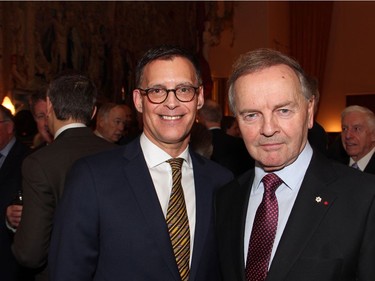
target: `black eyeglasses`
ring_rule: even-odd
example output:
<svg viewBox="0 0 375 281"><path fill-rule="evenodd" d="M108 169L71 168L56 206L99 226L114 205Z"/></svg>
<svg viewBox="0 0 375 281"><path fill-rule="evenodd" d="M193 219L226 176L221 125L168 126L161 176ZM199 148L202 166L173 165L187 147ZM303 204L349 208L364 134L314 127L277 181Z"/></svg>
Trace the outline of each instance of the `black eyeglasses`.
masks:
<svg viewBox="0 0 375 281"><path fill-rule="evenodd" d="M154 104L160 104L164 102L167 98L170 91L174 93L176 98L181 102L189 102L193 100L198 90L201 86L196 87L192 86L179 86L174 89L156 88L152 88L144 89L138 88L138 90L140 90L142 95L146 95L149 101Z"/></svg>

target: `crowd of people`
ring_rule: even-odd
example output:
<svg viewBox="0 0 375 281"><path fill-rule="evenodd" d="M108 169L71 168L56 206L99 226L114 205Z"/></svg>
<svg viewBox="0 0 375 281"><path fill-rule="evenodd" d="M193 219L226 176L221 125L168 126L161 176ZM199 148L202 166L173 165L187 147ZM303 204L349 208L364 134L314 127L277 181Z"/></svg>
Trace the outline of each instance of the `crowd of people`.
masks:
<svg viewBox="0 0 375 281"><path fill-rule="evenodd" d="M0 172L1 216L3 223L0 228L0 280L9 281L121 280L160 281L318 281L375 281L375 114L368 108L356 105L345 108L341 115L342 131L339 138L330 144L326 132L315 120L319 97L317 81L308 76L295 60L275 50L259 49L242 54L234 64L229 80L228 100L233 116L223 116L223 108L215 100L205 99L199 63L193 54L180 47L164 45L147 50L136 66L132 105L109 102L98 104L96 86L87 76L76 74L64 74L53 79L49 85L30 96L30 112L38 132L32 136L32 144L25 143L18 137L19 123L6 107L0 106Z"/></svg>

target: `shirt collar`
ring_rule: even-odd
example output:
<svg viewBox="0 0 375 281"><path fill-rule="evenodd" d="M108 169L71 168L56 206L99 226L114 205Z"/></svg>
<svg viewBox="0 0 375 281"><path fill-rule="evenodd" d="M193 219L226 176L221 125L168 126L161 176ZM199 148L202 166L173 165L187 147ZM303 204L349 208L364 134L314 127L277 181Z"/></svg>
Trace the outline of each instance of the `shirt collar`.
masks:
<svg viewBox="0 0 375 281"><path fill-rule="evenodd" d="M284 183L288 188L293 189L299 187L301 183L312 158L313 151L309 143L307 142L304 148L295 161L289 165L278 171L273 172L282 179ZM255 168L255 174L253 186L257 189L262 179L267 173L260 167L258 163L256 163Z"/></svg>
<svg viewBox="0 0 375 281"><path fill-rule="evenodd" d="M144 133L142 133L140 139L140 143L146 162L148 167L151 168L155 167L163 163L172 158L171 156L159 147L150 141ZM177 157L182 158L183 158L189 167L192 167L192 163L190 155L188 151L188 145L185 150Z"/></svg>
<svg viewBox="0 0 375 281"><path fill-rule="evenodd" d="M5 147L1 150L0 149L0 154L2 154L4 158L6 158L14 144L15 144L16 140L15 136L14 138L13 136L11 139Z"/></svg>
<svg viewBox="0 0 375 281"><path fill-rule="evenodd" d="M54 140L55 139L64 131L68 129L73 128L86 127L86 125L82 123L73 123L66 125L61 127L61 128L57 130L54 136Z"/></svg>
<svg viewBox="0 0 375 281"><path fill-rule="evenodd" d="M364 170L371 159L371 158L375 152L375 147L369 151L366 155L359 160L358 159L357 164L360 170L363 171L365 171ZM356 162L350 157L349 166L350 166Z"/></svg>

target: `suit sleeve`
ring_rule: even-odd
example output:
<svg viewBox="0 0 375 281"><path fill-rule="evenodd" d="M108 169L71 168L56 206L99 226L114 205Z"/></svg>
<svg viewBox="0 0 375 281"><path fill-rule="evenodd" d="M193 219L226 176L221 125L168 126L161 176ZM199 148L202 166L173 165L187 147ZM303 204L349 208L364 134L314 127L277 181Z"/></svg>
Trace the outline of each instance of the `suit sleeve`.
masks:
<svg viewBox="0 0 375 281"><path fill-rule="evenodd" d="M67 178L63 195L56 212L48 262L49 261L50 279L56 281L68 280L72 281L74 280L81 281L92 280L96 268L99 250L98 206L96 197L95 186L91 172L85 162L79 161L72 169Z"/></svg>
<svg viewBox="0 0 375 281"><path fill-rule="evenodd" d="M16 232L12 249L14 255L20 264L32 268L40 268L46 264L50 237L55 206L55 200L48 183L47 177L40 164L34 157L27 157L24 162L22 168L23 186L24 198L21 222Z"/></svg>

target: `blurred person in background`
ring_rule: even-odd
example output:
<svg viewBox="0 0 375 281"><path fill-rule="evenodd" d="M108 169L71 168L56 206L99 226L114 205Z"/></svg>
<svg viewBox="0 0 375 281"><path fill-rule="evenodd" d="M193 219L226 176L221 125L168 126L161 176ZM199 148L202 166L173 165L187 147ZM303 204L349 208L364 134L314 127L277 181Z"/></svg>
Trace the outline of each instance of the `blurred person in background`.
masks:
<svg viewBox="0 0 375 281"><path fill-rule="evenodd" d="M345 108L341 114L341 127L342 125L341 140L348 157L345 164L368 173L375 174L375 115L371 110L362 106L354 105Z"/></svg>
<svg viewBox="0 0 375 281"><path fill-rule="evenodd" d="M235 117L231 116L223 116L221 122L221 129L225 131L225 133L234 137L241 137L241 133L239 128L238 123Z"/></svg>
<svg viewBox="0 0 375 281"><path fill-rule="evenodd" d="M38 133L35 135L32 148L35 150L49 144L53 141L53 136L50 132L48 127L47 114L46 90L47 88L41 88L33 94L30 98L30 109L37 126Z"/></svg>
<svg viewBox="0 0 375 281"><path fill-rule="evenodd" d="M17 227L21 218L22 207L21 202L17 201L17 205L13 204L18 199L18 196L22 196L22 181L21 170L22 162L26 156L30 153L30 149L15 137L15 131L14 118L8 109L0 104L0 223L0 280L13 281L30 280L23 274L27 274L16 262L11 251L11 246L13 239L13 232L9 226Z"/></svg>
<svg viewBox="0 0 375 281"><path fill-rule="evenodd" d="M23 161L22 168L23 207L21 219L16 231L12 248L13 254L21 265L35 270L35 281L48 280L48 268L47 259L55 211L63 192L66 175L73 163L79 158L105 150L113 148L114 145L96 136L87 126L95 113L96 107L97 90L92 81L83 75L61 75L49 83L47 91L47 113L48 127L54 138L52 143L32 153Z"/></svg>
<svg viewBox="0 0 375 281"><path fill-rule="evenodd" d="M119 104L109 102L101 105L98 111L96 119L96 127L94 133L98 136L112 143L117 143L123 136L125 127L128 126L129 120L129 115L127 110L127 106Z"/></svg>

